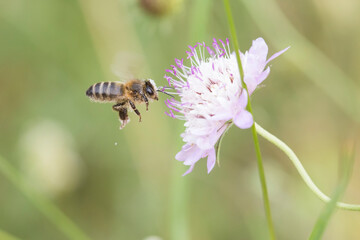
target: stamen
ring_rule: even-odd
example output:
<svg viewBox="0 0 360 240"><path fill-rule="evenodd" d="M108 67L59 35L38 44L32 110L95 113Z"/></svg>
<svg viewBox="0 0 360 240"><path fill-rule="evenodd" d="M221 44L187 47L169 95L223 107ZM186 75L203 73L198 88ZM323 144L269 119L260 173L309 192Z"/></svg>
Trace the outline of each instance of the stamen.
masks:
<svg viewBox="0 0 360 240"><path fill-rule="evenodd" d="M196 75L196 74L198 70L199 69L194 66L191 66L191 73L192 75Z"/></svg>
<svg viewBox="0 0 360 240"><path fill-rule="evenodd" d="M164 77L167 81L169 85L172 83L170 83L172 79L172 78L168 76L165 74Z"/></svg>
<svg viewBox="0 0 360 240"><path fill-rule="evenodd" d="M178 67L182 69L183 67L183 58L180 60L175 58L175 63L176 63Z"/></svg>
<svg viewBox="0 0 360 240"><path fill-rule="evenodd" d="M169 69L166 69L165 71L174 75L173 71Z"/></svg>
<svg viewBox="0 0 360 240"><path fill-rule="evenodd" d="M225 53L227 57L229 57L228 53L227 53L225 44L224 43L221 39L218 40L222 43L223 49L222 50L224 51L224 55Z"/></svg>
<svg viewBox="0 0 360 240"><path fill-rule="evenodd" d="M213 50L208 46L206 48L209 53L210 56L214 56L215 54Z"/></svg>
<svg viewBox="0 0 360 240"><path fill-rule="evenodd" d="M169 113L165 111L165 114L170 117L175 118L175 117L172 111L171 110L170 108L169 112L171 113Z"/></svg>

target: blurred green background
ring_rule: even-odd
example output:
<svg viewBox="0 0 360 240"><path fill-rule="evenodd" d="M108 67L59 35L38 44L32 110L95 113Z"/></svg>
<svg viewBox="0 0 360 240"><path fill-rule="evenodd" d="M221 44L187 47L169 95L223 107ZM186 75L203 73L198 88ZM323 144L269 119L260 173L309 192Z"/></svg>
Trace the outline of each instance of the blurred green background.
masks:
<svg viewBox="0 0 360 240"><path fill-rule="evenodd" d="M250 130L231 129L224 139L221 152L221 167L216 166L209 176L206 172L206 161L200 160L190 175L182 177L187 168L173 158L183 145L179 134L184 130L183 122L169 118L164 113L166 96L160 96L160 101L151 103L148 112L139 105L144 122L138 124L136 114L130 113L131 122L120 132L116 113L111 110L111 104L91 103L85 95L86 88L97 82L123 80L133 77L154 79L158 85L165 85L164 70L174 63L174 58L185 58L187 46L198 41L211 42L214 37L223 39L229 36L223 1L182 0L158 1L152 0L47 0L0 0L0 156L20 172L19 178L55 204L92 239L182 239L204 240L211 239L267 239L267 230L253 144ZM328 195L335 189L338 176L339 148L348 136L359 137L360 21L360 2L356 0L255 1L245 0L233 0L232 4L240 47L244 51L250 47L253 39L263 37L268 44L270 55L288 46L290 50L272 62L272 71L263 88L257 91L252 100L256 121L292 147L317 185ZM286 156L272 145L261 139L261 147L263 155L275 228L279 239L306 239L325 204L308 189ZM22 239L67 239L66 235L39 211L4 174L0 171L0 230ZM324 235L324 239L360 239L360 214L339 209L334 215ZM360 179L358 146L353 175L343 200L352 203L360 203L359 183Z"/></svg>

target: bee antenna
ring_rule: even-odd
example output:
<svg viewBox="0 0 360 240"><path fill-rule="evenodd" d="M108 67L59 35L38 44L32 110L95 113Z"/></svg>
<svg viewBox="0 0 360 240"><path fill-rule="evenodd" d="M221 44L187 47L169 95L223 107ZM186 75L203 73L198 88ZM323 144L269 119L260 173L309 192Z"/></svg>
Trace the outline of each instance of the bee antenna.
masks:
<svg viewBox="0 0 360 240"><path fill-rule="evenodd" d="M176 98L174 96L170 94L159 89L157 89L157 91L170 96L174 98Z"/></svg>
<svg viewBox="0 0 360 240"><path fill-rule="evenodd" d="M158 88L167 89L176 89L174 87L168 86L163 86Z"/></svg>

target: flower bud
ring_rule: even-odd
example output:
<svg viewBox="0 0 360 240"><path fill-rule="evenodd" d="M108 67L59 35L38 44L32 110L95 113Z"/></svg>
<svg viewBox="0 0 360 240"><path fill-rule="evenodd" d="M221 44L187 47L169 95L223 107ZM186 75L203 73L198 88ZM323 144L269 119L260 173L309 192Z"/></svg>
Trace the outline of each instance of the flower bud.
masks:
<svg viewBox="0 0 360 240"><path fill-rule="evenodd" d="M154 16L162 17L163 16L168 15L172 13L177 10L179 6L183 1L184 0L140 0L140 5L145 12Z"/></svg>

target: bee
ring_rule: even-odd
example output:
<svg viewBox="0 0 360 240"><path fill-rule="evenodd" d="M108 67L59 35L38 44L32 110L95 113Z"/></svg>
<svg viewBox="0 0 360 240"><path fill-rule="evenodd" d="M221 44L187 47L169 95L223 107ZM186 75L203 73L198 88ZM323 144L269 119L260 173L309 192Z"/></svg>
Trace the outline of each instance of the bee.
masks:
<svg viewBox="0 0 360 240"><path fill-rule="evenodd" d="M156 86L154 81L150 79L142 80L138 79L134 79L124 83L122 82L101 82L94 84L87 89L86 94L92 101L98 102L110 102L115 103L112 107L115 112L116 110L119 114L119 119L121 123L120 129L124 128L125 126L130 120L128 116L128 111L129 105L139 117L139 122L141 122L141 115L137 108L135 104L139 104L146 103L146 111L148 111L149 100L158 100L158 96Z"/></svg>

